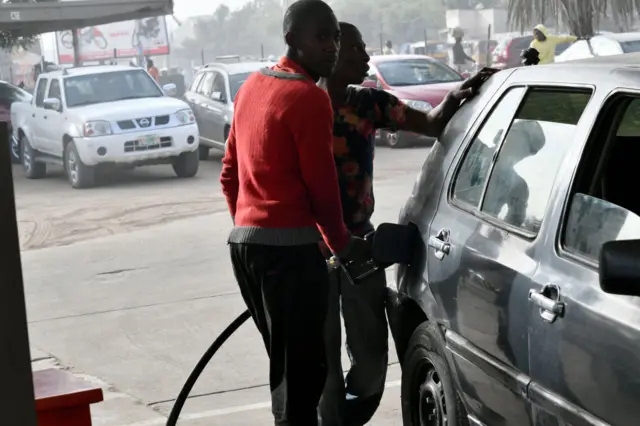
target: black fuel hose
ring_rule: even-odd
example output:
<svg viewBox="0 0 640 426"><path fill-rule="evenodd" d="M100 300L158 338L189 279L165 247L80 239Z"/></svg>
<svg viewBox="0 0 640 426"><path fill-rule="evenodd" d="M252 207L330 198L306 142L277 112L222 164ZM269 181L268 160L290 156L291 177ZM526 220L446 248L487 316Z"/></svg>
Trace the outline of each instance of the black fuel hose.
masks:
<svg viewBox="0 0 640 426"><path fill-rule="evenodd" d="M167 421L166 426L176 426L179 417L183 407L192 389L202 372L215 354L234 332L251 317L249 310L246 310L241 314L231 323L227 327L216 339L201 358L189 376L178 396L171 411Z"/></svg>

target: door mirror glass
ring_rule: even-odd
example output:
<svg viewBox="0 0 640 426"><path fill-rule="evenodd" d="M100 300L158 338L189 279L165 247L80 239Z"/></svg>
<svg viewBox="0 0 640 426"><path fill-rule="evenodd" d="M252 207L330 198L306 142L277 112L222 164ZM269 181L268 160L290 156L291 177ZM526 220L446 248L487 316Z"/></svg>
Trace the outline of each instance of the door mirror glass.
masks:
<svg viewBox="0 0 640 426"><path fill-rule="evenodd" d="M418 227L414 224L403 225L388 223L382 223L377 229L373 237L372 250L372 255L376 263L384 265L398 263L398 264L409 265L413 263L418 259L422 248L420 234Z"/></svg>
<svg viewBox="0 0 640 426"><path fill-rule="evenodd" d="M162 88L164 93L168 96L175 96L177 93L177 87L175 84L171 83L167 84L165 84Z"/></svg>
<svg viewBox="0 0 640 426"><path fill-rule="evenodd" d="M44 109L56 111L60 112L61 108L61 103L59 99L55 98L48 98L43 101L43 105Z"/></svg>
<svg viewBox="0 0 640 426"><path fill-rule="evenodd" d="M600 252L599 274L600 286L604 292L612 294L634 296L640 296L640 240L611 241L604 243Z"/></svg>

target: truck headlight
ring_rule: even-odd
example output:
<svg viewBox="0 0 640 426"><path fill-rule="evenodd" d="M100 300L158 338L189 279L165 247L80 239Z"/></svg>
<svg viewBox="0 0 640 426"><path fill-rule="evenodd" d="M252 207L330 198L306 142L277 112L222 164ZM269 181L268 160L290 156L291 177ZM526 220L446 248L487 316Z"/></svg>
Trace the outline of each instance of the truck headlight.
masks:
<svg viewBox="0 0 640 426"><path fill-rule="evenodd" d="M404 103L411 108L415 109L422 112L426 112L430 111L433 107L429 102L416 100L402 100L403 104Z"/></svg>
<svg viewBox="0 0 640 426"><path fill-rule="evenodd" d="M110 135L112 134L112 130L109 122L105 121L89 121L84 124L83 128L83 132L85 137L90 137Z"/></svg>
<svg viewBox="0 0 640 426"><path fill-rule="evenodd" d="M191 124L195 122L195 118L193 113L191 109L184 109L177 111L175 115L180 124L183 125Z"/></svg>

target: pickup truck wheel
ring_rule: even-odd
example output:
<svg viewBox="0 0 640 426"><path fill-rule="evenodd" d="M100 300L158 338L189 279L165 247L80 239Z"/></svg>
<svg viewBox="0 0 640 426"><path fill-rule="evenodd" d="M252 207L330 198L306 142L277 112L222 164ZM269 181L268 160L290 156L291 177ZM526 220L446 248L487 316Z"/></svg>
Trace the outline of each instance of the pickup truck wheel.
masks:
<svg viewBox="0 0 640 426"><path fill-rule="evenodd" d="M21 164L21 151L20 144L17 139L17 138L11 136L10 145L10 152L12 164Z"/></svg>
<svg viewBox="0 0 640 426"><path fill-rule="evenodd" d="M407 426L468 426L467 413L455 387L451 372L445 360L445 346L434 322L426 321L416 328L411 338L406 353L402 373L401 393L403 424Z"/></svg>
<svg viewBox="0 0 640 426"><path fill-rule="evenodd" d="M204 161L208 160L210 151L210 148L206 146L201 145L200 144L198 148L199 160Z"/></svg>
<svg viewBox="0 0 640 426"><path fill-rule="evenodd" d="M94 186L96 178L96 168L88 166L83 163L78 153L74 142L71 142L66 145L64 153L64 168L71 186L76 189L87 188Z"/></svg>
<svg viewBox="0 0 640 426"><path fill-rule="evenodd" d="M175 173L178 177L183 178L189 178L193 177L197 174L199 167L199 152L197 149L196 151L184 152L178 156L173 159L172 164Z"/></svg>
<svg viewBox="0 0 640 426"><path fill-rule="evenodd" d="M29 179L38 179L43 178L46 174L46 164L35 161L36 151L31 146L26 136L22 136L20 140L21 158L23 168L25 176Z"/></svg>

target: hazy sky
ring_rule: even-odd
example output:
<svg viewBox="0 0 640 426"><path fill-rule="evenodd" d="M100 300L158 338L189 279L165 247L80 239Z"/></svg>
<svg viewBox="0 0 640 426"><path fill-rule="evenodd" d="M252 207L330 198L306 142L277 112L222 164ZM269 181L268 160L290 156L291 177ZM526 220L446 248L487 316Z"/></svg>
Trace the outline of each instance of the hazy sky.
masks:
<svg viewBox="0 0 640 426"><path fill-rule="evenodd" d="M174 0L174 13L178 18L183 17L212 14L219 5L223 3L233 10L240 7L248 1L246 0Z"/></svg>

